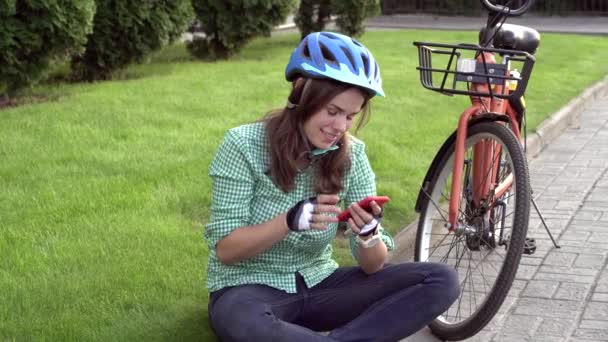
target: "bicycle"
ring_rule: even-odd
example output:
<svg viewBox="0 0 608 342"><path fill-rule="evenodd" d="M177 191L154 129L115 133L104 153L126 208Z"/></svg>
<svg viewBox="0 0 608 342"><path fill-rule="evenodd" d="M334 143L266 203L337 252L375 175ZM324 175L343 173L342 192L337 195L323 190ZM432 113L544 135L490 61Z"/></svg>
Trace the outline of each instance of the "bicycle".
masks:
<svg viewBox="0 0 608 342"><path fill-rule="evenodd" d="M535 29L505 23L507 18L524 14L533 4L534 0L517 1L521 5L515 9L508 7L514 0L502 1L503 5L498 5L486 0L479 0L489 13L486 25L479 33L479 44L448 44L413 42L418 47L420 79L423 87L448 95L469 95L472 105L461 114L457 129L444 143L433 160L423 181L416 204L416 211L420 214L415 247L415 261L424 262L431 261L449 264L459 272L462 293L452 306L429 325L432 333L443 339L460 340L473 336L487 325L502 305L514 280L522 253L532 254L535 250L534 240L526 238L531 200L540 215L532 197L525 151L525 108L524 95L535 61L534 54L540 42L540 36ZM442 69L436 65L448 65Z"/></svg>

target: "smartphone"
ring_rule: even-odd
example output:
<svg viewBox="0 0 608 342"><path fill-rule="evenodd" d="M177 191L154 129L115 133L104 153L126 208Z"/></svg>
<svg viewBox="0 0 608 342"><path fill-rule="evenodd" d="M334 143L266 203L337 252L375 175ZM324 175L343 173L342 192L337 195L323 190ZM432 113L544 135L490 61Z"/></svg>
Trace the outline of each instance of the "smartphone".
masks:
<svg viewBox="0 0 608 342"><path fill-rule="evenodd" d="M371 212L371 207L370 205L371 201L375 201L381 207L391 199L387 196L368 196L358 202L358 205L365 210ZM346 222L351 216L350 210L348 208L341 212L338 216L338 220L341 222Z"/></svg>

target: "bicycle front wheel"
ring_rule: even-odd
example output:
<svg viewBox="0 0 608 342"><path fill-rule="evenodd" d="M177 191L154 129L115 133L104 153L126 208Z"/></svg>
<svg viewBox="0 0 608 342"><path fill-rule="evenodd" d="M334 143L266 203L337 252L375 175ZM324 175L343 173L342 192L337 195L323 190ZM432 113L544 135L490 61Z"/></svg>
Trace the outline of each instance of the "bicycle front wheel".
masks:
<svg viewBox="0 0 608 342"><path fill-rule="evenodd" d="M450 308L429 325L433 333L443 339L460 340L473 336L489 322L501 306L514 280L523 250L529 218L530 186L526 159L520 144L512 132L503 123L483 122L472 125L468 130L458 216L458 226L451 230L447 228L448 206L451 190L454 154L455 132L445 144L451 144L439 158L431 177L424 185L414 259L421 262L436 262L448 264L458 271L461 287L460 295ZM490 181L488 192L475 195L473 188L481 179ZM485 150L480 156L478 147L483 145ZM475 155L475 145L478 150Z"/></svg>

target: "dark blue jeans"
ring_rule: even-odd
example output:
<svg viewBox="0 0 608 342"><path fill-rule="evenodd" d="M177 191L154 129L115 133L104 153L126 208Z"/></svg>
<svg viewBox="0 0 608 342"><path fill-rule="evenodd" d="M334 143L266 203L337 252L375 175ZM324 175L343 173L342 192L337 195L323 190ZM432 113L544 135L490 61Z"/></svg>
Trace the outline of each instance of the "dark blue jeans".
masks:
<svg viewBox="0 0 608 342"><path fill-rule="evenodd" d="M331 276L312 288L307 288L301 276L297 274L297 294L291 294L263 285L245 285L227 288L212 293L209 302L209 318L214 330L222 342L242 341L397 341L418 331L447 309L458 297L460 289L456 272L444 264L422 263L406 263L386 266L375 274L367 275L358 267L345 267L337 269ZM320 334L316 331L326 331L328 335Z"/></svg>

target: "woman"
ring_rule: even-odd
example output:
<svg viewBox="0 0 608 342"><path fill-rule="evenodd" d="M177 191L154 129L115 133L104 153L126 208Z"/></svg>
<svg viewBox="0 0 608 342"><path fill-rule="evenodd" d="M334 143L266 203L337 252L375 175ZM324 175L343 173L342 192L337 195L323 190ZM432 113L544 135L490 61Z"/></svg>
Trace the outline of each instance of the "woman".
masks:
<svg viewBox="0 0 608 342"><path fill-rule="evenodd" d="M207 285L210 292L209 314L212 327L222 341L396 341L417 331L447 309L457 296L459 289L456 272L443 265L426 263L385 265L388 250L393 249L393 239L381 228L382 208L373 201L369 213L356 202L376 192L374 176L362 142L348 134L355 118L360 115L360 124L365 122L369 113L369 100L376 95L384 96L378 65L367 48L347 36L328 32L317 32L307 36L293 52L286 70L286 78L293 83L286 107L269 115L262 121L229 130L210 167L213 186L211 217L205 233L210 249ZM351 251L359 264L355 267L339 267L331 257L331 240L336 236L340 200L348 205L351 215L349 221Z"/></svg>

